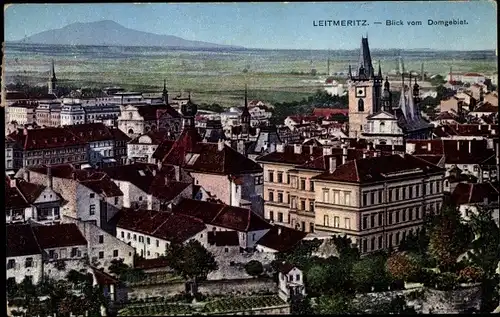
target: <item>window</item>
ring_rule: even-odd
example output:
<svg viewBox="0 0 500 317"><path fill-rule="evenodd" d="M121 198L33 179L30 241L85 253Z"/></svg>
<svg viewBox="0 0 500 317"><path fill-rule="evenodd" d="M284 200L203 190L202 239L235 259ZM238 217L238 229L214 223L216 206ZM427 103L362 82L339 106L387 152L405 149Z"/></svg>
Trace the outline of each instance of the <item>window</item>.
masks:
<svg viewBox="0 0 500 317"><path fill-rule="evenodd" d="M359 99L358 102L358 112L363 112L364 110L364 103L363 99Z"/></svg>
<svg viewBox="0 0 500 317"><path fill-rule="evenodd" d="M274 201L274 192L270 191L269 191L268 195L269 193L269 200L270 202Z"/></svg>
<svg viewBox="0 0 500 317"><path fill-rule="evenodd" d="M310 191L314 191L314 182L313 181L309 181L310 187Z"/></svg>
<svg viewBox="0 0 500 317"><path fill-rule="evenodd" d="M420 185L417 185L415 188L415 193L416 197L419 197L420 195Z"/></svg>
<svg viewBox="0 0 500 317"><path fill-rule="evenodd" d="M124 231L121 231L121 237L124 238L125 236L125 235Z"/></svg>
<svg viewBox="0 0 500 317"><path fill-rule="evenodd" d="M370 217L370 224L372 228L375 227L375 218L376 214L371 214Z"/></svg>
<svg viewBox="0 0 500 317"><path fill-rule="evenodd" d="M226 247L225 246L224 252L227 253L228 253L229 249Z"/></svg>
<svg viewBox="0 0 500 317"><path fill-rule="evenodd" d="M389 188L388 195L389 193L388 202L392 202L393 199L392 190L390 189Z"/></svg>
<svg viewBox="0 0 500 317"><path fill-rule="evenodd" d="M306 208L306 204L305 200L301 200L301 210L305 210Z"/></svg>
<svg viewBox="0 0 500 317"><path fill-rule="evenodd" d="M115 205L119 204L119 197L115 197L114 199L114 203Z"/></svg>
<svg viewBox="0 0 500 317"><path fill-rule="evenodd" d="M378 216L378 225L381 226L383 225L383 213L379 213Z"/></svg>
<svg viewBox="0 0 500 317"><path fill-rule="evenodd" d="M363 197L362 206L367 206L367 193L363 193Z"/></svg>
<svg viewBox="0 0 500 317"><path fill-rule="evenodd" d="M131 238L131 234L129 233L127 233L127 239L130 239Z"/></svg>
<svg viewBox="0 0 500 317"><path fill-rule="evenodd" d="M287 184L290 184L290 176L287 172Z"/></svg>
<svg viewBox="0 0 500 317"><path fill-rule="evenodd" d="M371 204L375 204L375 192L371 192L370 195L370 202Z"/></svg>
<svg viewBox="0 0 500 317"><path fill-rule="evenodd" d="M399 223L400 219L399 215L400 217L400 211L398 210L396 211L395 222L398 223Z"/></svg>
<svg viewBox="0 0 500 317"><path fill-rule="evenodd" d="M95 205L93 204L92 203L89 207L89 215L95 215Z"/></svg>
<svg viewBox="0 0 500 317"><path fill-rule="evenodd" d="M395 193L395 200L398 201L399 199L399 188L395 188L397 189L394 189Z"/></svg>
<svg viewBox="0 0 500 317"><path fill-rule="evenodd" d="M283 213L282 212L278 212L278 222L283 222Z"/></svg>
<svg viewBox="0 0 500 317"><path fill-rule="evenodd" d="M143 236L139 236L139 242L144 242L143 238L145 238Z"/></svg>
<svg viewBox="0 0 500 317"><path fill-rule="evenodd" d="M304 179L300 179L300 188L301 190L305 190L306 188L306 180Z"/></svg>
<svg viewBox="0 0 500 317"><path fill-rule="evenodd" d="M272 221L274 221L274 212L273 211L269 211L269 219Z"/></svg>
<svg viewBox="0 0 500 317"><path fill-rule="evenodd" d="M98 255L99 259L103 259L104 257L104 252L102 251L100 251Z"/></svg>
<svg viewBox="0 0 500 317"><path fill-rule="evenodd" d="M304 231L305 231L306 227L306 225L304 221L302 221L301 224L301 230Z"/></svg>
<svg viewBox="0 0 500 317"><path fill-rule="evenodd" d="M392 247L393 243L393 234L391 234L393 233L389 234L389 240L388 238L389 246L390 247Z"/></svg>
<svg viewBox="0 0 500 317"><path fill-rule="evenodd" d="M252 235L252 241L255 241L255 238L256 234L254 232Z"/></svg>
<svg viewBox="0 0 500 317"><path fill-rule="evenodd" d="M344 218L345 224L345 228L347 229L351 229L350 222L350 218Z"/></svg>
<svg viewBox="0 0 500 317"><path fill-rule="evenodd" d="M90 193L90 198L95 198L95 193Z"/></svg>
<svg viewBox="0 0 500 317"><path fill-rule="evenodd" d="M399 245L400 239L400 234L398 231L396 234L396 245Z"/></svg>
<svg viewBox="0 0 500 317"><path fill-rule="evenodd" d="M392 216L393 212L391 210L388 214L388 224L391 225L393 221L393 217Z"/></svg>
<svg viewBox="0 0 500 317"><path fill-rule="evenodd" d="M363 242L363 252L367 252L367 241L368 243L367 239L364 239Z"/></svg>
<svg viewBox="0 0 500 317"><path fill-rule="evenodd" d="M340 217L336 216L334 218L334 227L337 228L339 227L339 218Z"/></svg>
<svg viewBox="0 0 500 317"><path fill-rule="evenodd" d="M329 226L329 219L328 215L324 215L324 226Z"/></svg>
<svg viewBox="0 0 500 317"><path fill-rule="evenodd" d="M416 210L416 219L420 219L420 213L421 207L417 207Z"/></svg>
<svg viewBox="0 0 500 317"><path fill-rule="evenodd" d="M429 183L430 190L430 194L433 194L434 190L434 183L432 182Z"/></svg>
<svg viewBox="0 0 500 317"><path fill-rule="evenodd" d="M268 174L268 178L269 182L274 182L274 175L273 171L269 171Z"/></svg>
<svg viewBox="0 0 500 317"><path fill-rule="evenodd" d="M346 192L344 193L345 197L345 205L346 205L350 206L351 205L350 198L350 192Z"/></svg>
<svg viewBox="0 0 500 317"><path fill-rule="evenodd" d="M150 242L150 238L148 236L146 239L146 242L149 246Z"/></svg>
<svg viewBox="0 0 500 317"><path fill-rule="evenodd" d="M379 191L378 192L378 203L383 203L383 191L381 190Z"/></svg>
<svg viewBox="0 0 500 317"><path fill-rule="evenodd" d="M369 217L365 216L363 218L363 229L366 229L368 226L368 218Z"/></svg>
<svg viewBox="0 0 500 317"><path fill-rule="evenodd" d="M340 204L339 191L334 191L333 194L333 203L336 204Z"/></svg>
<svg viewBox="0 0 500 317"><path fill-rule="evenodd" d="M378 246L379 250L381 248L383 248L383 241L382 236L379 236L378 239Z"/></svg>
<svg viewBox="0 0 500 317"><path fill-rule="evenodd" d="M309 204L309 210L310 212L314 212L314 201L310 201Z"/></svg>
<svg viewBox="0 0 500 317"><path fill-rule="evenodd" d="M55 251L53 250L49 250L49 258L51 258L51 259L55 257Z"/></svg>
<svg viewBox="0 0 500 317"><path fill-rule="evenodd" d="M298 273L296 276L296 281L300 281L300 276Z"/></svg>
<svg viewBox="0 0 500 317"><path fill-rule="evenodd" d="M283 203L283 193L279 193L277 194L278 202L279 203Z"/></svg>
<svg viewBox="0 0 500 317"><path fill-rule="evenodd" d="M314 223L310 222L309 226L310 224L310 232L313 233L314 231Z"/></svg>
<svg viewBox="0 0 500 317"><path fill-rule="evenodd" d="M409 189L409 198L412 199L413 197L413 186L410 186Z"/></svg>
<svg viewBox="0 0 500 317"><path fill-rule="evenodd" d="M141 201L143 200L143 197L141 196L139 196L138 200Z"/></svg>
<svg viewBox="0 0 500 317"><path fill-rule="evenodd" d="M100 244L104 243L104 236L103 235L99 235L98 240L99 238L99 242Z"/></svg>
<svg viewBox="0 0 500 317"><path fill-rule="evenodd" d="M409 211L409 221L412 221L413 220L413 216L414 208L410 208Z"/></svg>
<svg viewBox="0 0 500 317"><path fill-rule="evenodd" d="M279 183L283 183L283 172L278 172L277 175L277 182Z"/></svg>
<svg viewBox="0 0 500 317"><path fill-rule="evenodd" d="M371 237L370 250L375 250L375 237L373 237L372 239Z"/></svg>
<svg viewBox="0 0 500 317"><path fill-rule="evenodd" d="M329 191L327 190L323 190L323 201L325 202L329 202Z"/></svg>
<svg viewBox="0 0 500 317"><path fill-rule="evenodd" d="M402 190L402 198L403 200L406 199L406 187L403 187Z"/></svg>
<svg viewBox="0 0 500 317"><path fill-rule="evenodd" d="M71 251L71 257L76 257L78 253L78 249L76 248L72 248Z"/></svg>
<svg viewBox="0 0 500 317"><path fill-rule="evenodd" d="M113 250L113 257L118 257L118 250Z"/></svg>
<svg viewBox="0 0 500 317"><path fill-rule="evenodd" d="M407 209L403 209L402 212L402 221L405 222L406 220L406 215Z"/></svg>
<svg viewBox="0 0 500 317"><path fill-rule="evenodd" d="M137 241L137 237L135 233L133 236L133 240L136 241Z"/></svg>
<svg viewBox="0 0 500 317"><path fill-rule="evenodd" d="M15 267L15 260L13 259L9 259L7 265L7 269L14 269Z"/></svg>

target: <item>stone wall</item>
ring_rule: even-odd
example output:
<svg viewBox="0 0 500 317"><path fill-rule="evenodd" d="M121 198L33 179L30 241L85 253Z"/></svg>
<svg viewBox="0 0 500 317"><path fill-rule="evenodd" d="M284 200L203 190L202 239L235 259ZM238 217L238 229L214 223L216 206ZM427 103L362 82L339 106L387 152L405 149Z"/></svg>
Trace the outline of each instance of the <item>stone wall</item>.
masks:
<svg viewBox="0 0 500 317"><path fill-rule="evenodd" d="M417 312L426 314L431 313L439 314L448 313L464 313L470 309L474 309L478 310L480 308L481 294L480 286L476 284L464 285L459 289L451 291L442 291L423 287L419 287L411 289L383 292L360 294L356 295L355 304L359 305L361 309L368 312L376 304L388 303L398 296L405 296L406 300L408 306L414 307ZM420 295L411 295L416 292Z"/></svg>
<svg viewBox="0 0 500 317"><path fill-rule="evenodd" d="M247 294L260 292L277 293L277 285L272 279L266 278L253 278L251 279L223 280L215 281L206 281L199 283L198 288L199 292L205 295L214 295ZM131 299L141 299L151 297L166 297L175 295L185 291L185 284L181 282L182 283L174 283L142 286L130 286L128 297Z"/></svg>

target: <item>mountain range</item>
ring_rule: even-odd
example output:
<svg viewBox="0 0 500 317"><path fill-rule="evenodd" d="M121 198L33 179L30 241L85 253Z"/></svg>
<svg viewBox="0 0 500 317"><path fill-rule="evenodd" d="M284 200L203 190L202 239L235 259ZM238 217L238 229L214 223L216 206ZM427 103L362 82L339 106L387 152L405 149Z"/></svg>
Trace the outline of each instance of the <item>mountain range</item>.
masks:
<svg viewBox="0 0 500 317"><path fill-rule="evenodd" d="M150 46L169 47L192 48L243 48L237 46L225 45L199 41L191 41L176 36L155 34L127 28L111 20L103 20L103 21L84 23L72 23L60 29L53 29L34 34L14 43L58 45L80 45L103 46Z"/></svg>

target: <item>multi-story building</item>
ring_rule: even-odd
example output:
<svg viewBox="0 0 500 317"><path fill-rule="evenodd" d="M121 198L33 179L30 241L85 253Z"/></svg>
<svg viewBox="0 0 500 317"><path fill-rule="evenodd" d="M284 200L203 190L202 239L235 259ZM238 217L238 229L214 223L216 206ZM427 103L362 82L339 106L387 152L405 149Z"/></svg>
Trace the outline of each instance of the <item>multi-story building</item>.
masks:
<svg viewBox="0 0 500 317"><path fill-rule="evenodd" d="M6 223L24 223L28 221L32 221L41 224L48 224L59 223L61 219L60 209L63 201L59 194L54 191L49 179L47 186L28 182L23 179L10 178L6 177L6 190L5 194L6 202Z"/></svg>
<svg viewBox="0 0 500 317"><path fill-rule="evenodd" d="M55 128L34 129L20 129L8 135L9 138L13 140L19 146L22 159L22 167L27 167L45 164L70 163L81 165L88 161L88 146L86 142L78 137L70 133L65 128Z"/></svg>
<svg viewBox="0 0 500 317"><path fill-rule="evenodd" d="M400 243L410 232L417 233L422 225L425 214L439 212L443 201L443 189L444 169L410 155L392 155L353 160L339 166L332 162L329 172L313 177L315 192L315 231L331 235L347 235L358 247L362 253L371 252L382 249L397 247Z"/></svg>
<svg viewBox="0 0 500 317"><path fill-rule="evenodd" d="M6 107L6 112L7 116L6 119L6 123L10 123L15 122L19 125L32 124L36 121L36 117L35 110L38 105L38 103L34 101L18 101Z"/></svg>
<svg viewBox="0 0 500 317"><path fill-rule="evenodd" d="M120 106L120 115L118 118L118 128L130 137L136 137L150 131L161 130L170 131L176 135L180 132L181 126L181 115L169 105L154 105L140 104L136 105L130 104Z"/></svg>
<svg viewBox="0 0 500 317"><path fill-rule="evenodd" d="M64 104L63 102L61 109L60 116L61 121L59 126L84 124L85 122L85 112L81 104Z"/></svg>
<svg viewBox="0 0 500 317"><path fill-rule="evenodd" d="M120 164L125 164L127 160L127 144L131 139L123 132L120 129L116 128L109 128L110 131L113 136L114 140L114 153L116 162Z"/></svg>
<svg viewBox="0 0 500 317"><path fill-rule="evenodd" d="M31 167L20 170L16 175L27 181L36 184L44 184L51 183L53 189L67 202L61 209L62 218L67 217L92 223L104 229L108 230L107 223L118 211L123 205L123 193L115 183L104 173L78 169L69 164L62 164L46 167Z"/></svg>
<svg viewBox="0 0 500 317"><path fill-rule="evenodd" d="M181 107L184 118L184 126L181 134L174 143L164 141L156 150L154 158L159 160L165 168L173 166L190 174L195 180L195 185L201 186L214 197L227 204L233 206L250 208L258 213L263 213L262 186L263 188L262 169L258 164L232 148L221 141L217 143L209 143L203 142L194 125L194 118L198 109L195 104L189 102Z"/></svg>
<svg viewBox="0 0 500 317"><path fill-rule="evenodd" d="M61 124L60 116L61 114L61 103L58 101L39 101L39 105L37 107L35 111L36 122L39 126L44 127L59 127Z"/></svg>
<svg viewBox="0 0 500 317"><path fill-rule="evenodd" d="M128 161L133 162L155 163L156 159L153 159L153 155L159 145L165 140L170 139L169 135L164 131L151 131L134 139L127 143L127 157Z"/></svg>

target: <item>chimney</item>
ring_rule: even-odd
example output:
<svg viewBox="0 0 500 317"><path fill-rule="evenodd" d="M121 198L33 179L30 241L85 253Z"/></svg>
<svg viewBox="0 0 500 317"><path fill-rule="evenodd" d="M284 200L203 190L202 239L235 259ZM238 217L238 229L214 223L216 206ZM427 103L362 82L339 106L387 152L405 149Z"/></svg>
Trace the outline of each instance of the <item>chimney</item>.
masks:
<svg viewBox="0 0 500 317"><path fill-rule="evenodd" d="M364 149L363 154L362 158L364 159L367 158L367 153Z"/></svg>
<svg viewBox="0 0 500 317"><path fill-rule="evenodd" d="M17 182L15 178L11 178L13 179L10 179L10 186L11 188L15 188L17 184Z"/></svg>
<svg viewBox="0 0 500 317"><path fill-rule="evenodd" d="M48 186L51 190L53 187L53 181L51 172L51 168L49 164L47 167L47 188Z"/></svg>
<svg viewBox="0 0 500 317"><path fill-rule="evenodd" d="M282 231L282 228L281 227L277 227L278 229L278 235L281 235Z"/></svg>
<svg viewBox="0 0 500 317"><path fill-rule="evenodd" d="M472 153L471 148L472 142L470 139L468 143L469 154L471 154Z"/></svg>
<svg viewBox="0 0 500 317"><path fill-rule="evenodd" d="M335 171L337 163L336 162L336 158L334 156L330 156L329 159L329 173L333 173Z"/></svg>
<svg viewBox="0 0 500 317"><path fill-rule="evenodd" d="M218 151L223 151L224 147L224 142L221 140L219 140L218 143Z"/></svg>
<svg viewBox="0 0 500 317"><path fill-rule="evenodd" d="M156 176L157 175L157 171L158 170L154 169L152 171L153 176Z"/></svg>
<svg viewBox="0 0 500 317"><path fill-rule="evenodd" d="M279 153L284 153L285 147L285 145L283 144L277 144L276 147L276 151Z"/></svg>
<svg viewBox="0 0 500 317"><path fill-rule="evenodd" d="M491 126L492 125L488 124L488 131L491 131Z"/></svg>
<svg viewBox="0 0 500 317"><path fill-rule="evenodd" d="M309 152L312 156L313 153L313 150L314 146L312 145L310 145L309 148Z"/></svg>
<svg viewBox="0 0 500 317"><path fill-rule="evenodd" d="M300 144L294 144L294 153L297 154L301 154L302 152L302 145Z"/></svg>
<svg viewBox="0 0 500 317"><path fill-rule="evenodd" d="M431 142L428 142L427 145L427 151L430 152L431 152Z"/></svg>
<svg viewBox="0 0 500 317"><path fill-rule="evenodd" d="M158 170L161 170L162 168L162 164L161 160L158 160L157 165Z"/></svg>
<svg viewBox="0 0 500 317"><path fill-rule="evenodd" d="M460 142L461 141L457 140L457 151L461 150L460 149Z"/></svg>
<svg viewBox="0 0 500 317"><path fill-rule="evenodd" d="M25 169L24 174L24 179L28 182L30 182L30 171L27 169Z"/></svg>
<svg viewBox="0 0 500 317"><path fill-rule="evenodd" d="M488 204L488 197L484 197L483 200L483 204L486 205Z"/></svg>
<svg viewBox="0 0 500 317"><path fill-rule="evenodd" d="M29 129L25 128L23 130L23 135L27 136L26 135L28 134L28 130Z"/></svg>
<svg viewBox="0 0 500 317"><path fill-rule="evenodd" d="M346 164L348 156L348 150L347 145L343 144L345 145L342 145L342 164Z"/></svg>

